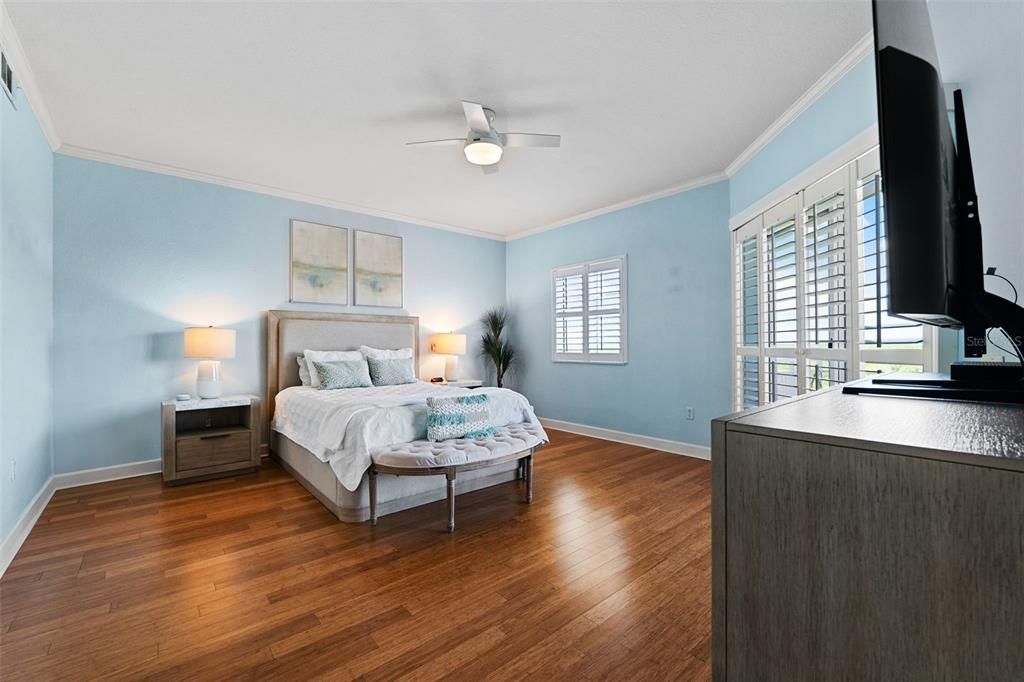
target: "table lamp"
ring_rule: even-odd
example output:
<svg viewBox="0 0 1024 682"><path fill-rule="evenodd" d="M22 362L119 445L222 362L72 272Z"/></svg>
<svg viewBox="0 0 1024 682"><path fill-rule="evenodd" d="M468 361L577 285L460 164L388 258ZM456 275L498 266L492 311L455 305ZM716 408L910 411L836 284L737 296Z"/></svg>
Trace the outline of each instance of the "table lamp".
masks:
<svg viewBox="0 0 1024 682"><path fill-rule="evenodd" d="M432 352L447 356L444 376L446 381L458 381L458 356L465 354L467 345L466 340L466 335L450 332L433 335L430 340L430 348Z"/></svg>
<svg viewBox="0 0 1024 682"><path fill-rule="evenodd" d="M197 372L196 391L199 397L204 399L219 398L222 394L222 386L219 360L235 358L236 332L232 329L215 328L211 327L189 327L184 330L184 357L200 360Z"/></svg>

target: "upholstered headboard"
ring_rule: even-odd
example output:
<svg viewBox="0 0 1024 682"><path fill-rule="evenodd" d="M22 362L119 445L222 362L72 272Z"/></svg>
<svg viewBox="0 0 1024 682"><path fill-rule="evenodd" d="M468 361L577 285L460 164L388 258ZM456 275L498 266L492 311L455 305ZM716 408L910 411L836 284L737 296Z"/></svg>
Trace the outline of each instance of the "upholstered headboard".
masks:
<svg viewBox="0 0 1024 682"><path fill-rule="evenodd" d="M327 350L356 350L362 345L392 349L406 347L413 347L415 371L419 375L419 322L417 317L364 315L316 312L271 310L267 312L267 391L263 430L263 444L272 445L270 424L273 417L276 395L283 389L300 384L296 357L306 349Z"/></svg>

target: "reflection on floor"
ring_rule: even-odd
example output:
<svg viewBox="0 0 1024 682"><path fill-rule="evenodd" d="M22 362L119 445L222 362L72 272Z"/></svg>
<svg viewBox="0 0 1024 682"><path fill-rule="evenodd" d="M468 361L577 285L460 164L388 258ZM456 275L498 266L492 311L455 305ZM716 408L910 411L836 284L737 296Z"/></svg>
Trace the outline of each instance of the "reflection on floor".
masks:
<svg viewBox="0 0 1024 682"><path fill-rule="evenodd" d="M526 506L517 481L458 497L458 529L453 536L445 532L444 501L382 518L377 528L341 523L270 460L258 474L165 489L156 475L58 491L0 583L0 675L5 679L136 677L223 679L235 675L346 679L444 678L699 679L710 677L710 467L708 462L552 431L553 444L537 454L535 502Z"/></svg>

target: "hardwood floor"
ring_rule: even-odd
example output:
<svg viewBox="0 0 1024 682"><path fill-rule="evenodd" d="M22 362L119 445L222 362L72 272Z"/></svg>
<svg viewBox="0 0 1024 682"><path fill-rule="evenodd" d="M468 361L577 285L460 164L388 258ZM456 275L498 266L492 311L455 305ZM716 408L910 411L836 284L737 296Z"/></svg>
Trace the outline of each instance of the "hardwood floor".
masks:
<svg viewBox="0 0 1024 682"><path fill-rule="evenodd" d="M231 678L346 679L705 679L710 677L710 466L708 462L552 431L553 443L536 455L535 502L524 504L519 481L459 496L457 533L446 534L444 501L382 518L377 526L342 524L273 462L256 474L166 489L156 475L58 491L0 583L0 676L4 679L227 679Z"/></svg>

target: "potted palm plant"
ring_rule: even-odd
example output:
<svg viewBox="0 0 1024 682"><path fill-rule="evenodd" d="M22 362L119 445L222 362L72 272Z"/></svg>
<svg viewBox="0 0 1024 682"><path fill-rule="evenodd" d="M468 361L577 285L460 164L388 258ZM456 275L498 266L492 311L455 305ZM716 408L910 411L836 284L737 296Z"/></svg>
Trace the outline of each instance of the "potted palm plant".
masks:
<svg viewBox="0 0 1024 682"><path fill-rule="evenodd" d="M487 311L481 318L481 322L484 328L484 333L481 339L481 353L489 364L494 366L497 387L502 387L504 377L516 360L515 351L508 338L508 326L509 316L507 310L501 306Z"/></svg>

